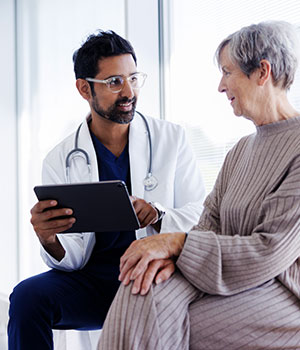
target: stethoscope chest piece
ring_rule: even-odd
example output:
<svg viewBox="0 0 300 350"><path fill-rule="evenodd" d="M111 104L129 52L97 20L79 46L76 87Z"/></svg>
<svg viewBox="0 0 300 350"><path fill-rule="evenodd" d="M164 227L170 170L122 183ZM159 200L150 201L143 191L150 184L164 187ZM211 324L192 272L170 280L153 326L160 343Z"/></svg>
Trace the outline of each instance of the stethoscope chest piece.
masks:
<svg viewBox="0 0 300 350"><path fill-rule="evenodd" d="M158 181L156 177L150 173L149 172L143 182L145 190L147 191L151 191L155 189L158 185Z"/></svg>

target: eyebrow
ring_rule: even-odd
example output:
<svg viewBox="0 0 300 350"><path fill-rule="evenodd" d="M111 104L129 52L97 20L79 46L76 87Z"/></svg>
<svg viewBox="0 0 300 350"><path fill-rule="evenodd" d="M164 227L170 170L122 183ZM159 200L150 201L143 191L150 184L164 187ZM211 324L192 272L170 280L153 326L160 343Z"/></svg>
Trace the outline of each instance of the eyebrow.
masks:
<svg viewBox="0 0 300 350"><path fill-rule="evenodd" d="M120 74L116 74L109 76L102 80L106 80L114 77L124 77L124 75ZM139 72L137 71L134 72L129 74L128 76L131 76Z"/></svg>

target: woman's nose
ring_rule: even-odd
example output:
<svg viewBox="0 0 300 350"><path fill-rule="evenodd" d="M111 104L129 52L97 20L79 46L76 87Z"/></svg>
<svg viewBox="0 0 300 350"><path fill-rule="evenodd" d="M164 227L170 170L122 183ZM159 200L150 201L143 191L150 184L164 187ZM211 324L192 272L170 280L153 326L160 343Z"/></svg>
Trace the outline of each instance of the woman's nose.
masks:
<svg viewBox="0 0 300 350"><path fill-rule="evenodd" d="M220 91L221 93L226 91L226 88L224 82L224 77L222 77L219 84L218 89L219 93Z"/></svg>

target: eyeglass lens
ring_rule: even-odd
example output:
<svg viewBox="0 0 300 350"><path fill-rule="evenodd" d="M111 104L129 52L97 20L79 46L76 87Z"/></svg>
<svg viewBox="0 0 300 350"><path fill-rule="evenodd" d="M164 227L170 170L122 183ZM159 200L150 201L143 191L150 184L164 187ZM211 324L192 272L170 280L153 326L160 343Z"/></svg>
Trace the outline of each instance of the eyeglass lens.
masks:
<svg viewBox="0 0 300 350"><path fill-rule="evenodd" d="M120 76L115 76L117 77L112 77L107 83L107 85L112 91L117 92L121 90L123 88L125 81L126 78L124 78ZM133 89L138 89L142 87L144 83L145 79L145 75L143 74L133 74L127 78L128 82L129 82Z"/></svg>

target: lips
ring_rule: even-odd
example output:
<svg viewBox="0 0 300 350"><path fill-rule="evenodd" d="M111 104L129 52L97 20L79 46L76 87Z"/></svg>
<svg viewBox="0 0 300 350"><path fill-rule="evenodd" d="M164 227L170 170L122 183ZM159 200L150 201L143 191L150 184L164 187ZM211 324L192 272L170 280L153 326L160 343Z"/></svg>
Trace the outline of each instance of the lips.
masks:
<svg viewBox="0 0 300 350"><path fill-rule="evenodd" d="M123 107L127 107L133 104L132 103L132 102L128 103L120 103L117 105Z"/></svg>
<svg viewBox="0 0 300 350"><path fill-rule="evenodd" d="M123 112L127 112L131 111L134 106L136 99L134 98L132 99L123 99L116 102L116 107Z"/></svg>
<svg viewBox="0 0 300 350"><path fill-rule="evenodd" d="M128 103L120 103L116 106L123 111L130 111L132 108L132 102Z"/></svg>
<svg viewBox="0 0 300 350"><path fill-rule="evenodd" d="M235 97L232 97L228 98L231 103L232 104L235 99Z"/></svg>

